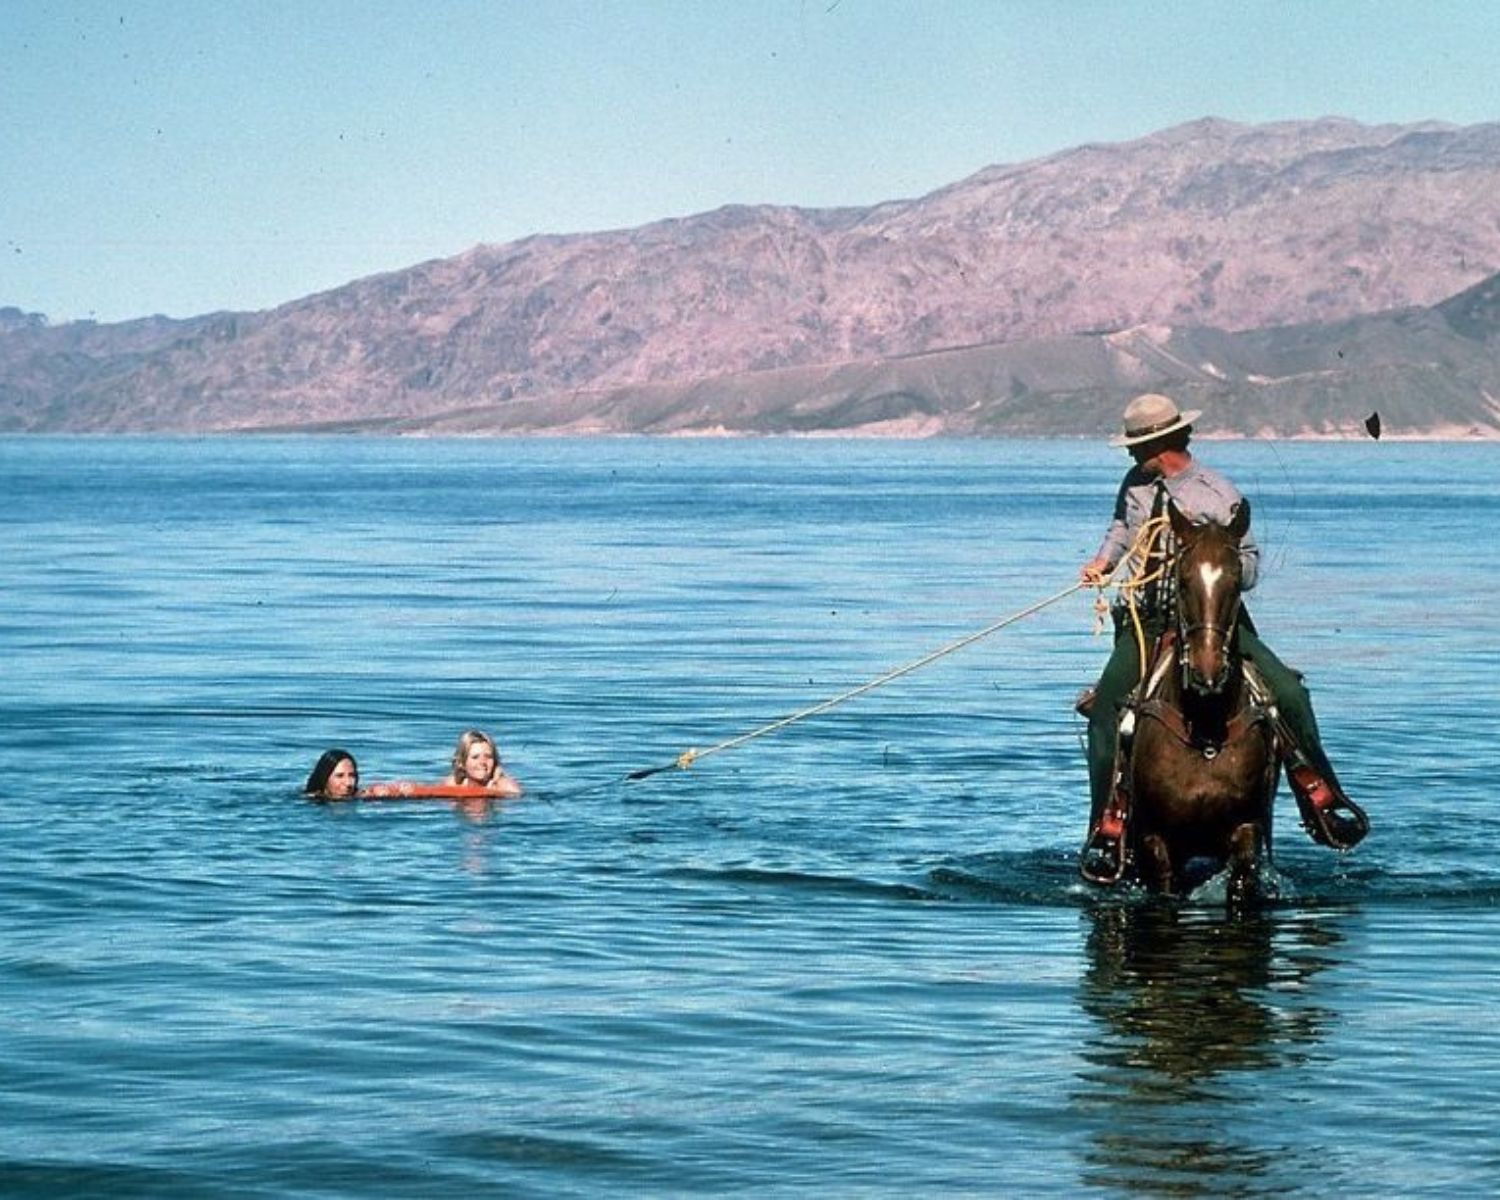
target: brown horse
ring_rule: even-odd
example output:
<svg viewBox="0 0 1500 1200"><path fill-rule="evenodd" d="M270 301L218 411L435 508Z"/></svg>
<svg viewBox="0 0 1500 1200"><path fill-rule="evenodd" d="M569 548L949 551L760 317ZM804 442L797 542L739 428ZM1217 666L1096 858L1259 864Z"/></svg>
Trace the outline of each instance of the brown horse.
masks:
<svg viewBox="0 0 1500 1200"><path fill-rule="evenodd" d="M1239 504L1228 525L1190 522L1173 504L1167 509L1178 548L1172 571L1175 587L1175 625L1163 642L1160 687L1137 706L1126 781L1130 803L1127 840L1138 878L1149 889L1165 894L1180 893L1189 882L1188 865L1206 864L1214 874L1228 866L1228 902L1240 906L1258 897L1261 864L1270 860L1273 804L1279 768L1274 732L1265 709L1256 703L1234 644L1241 603L1240 539L1249 528L1249 502Z"/></svg>

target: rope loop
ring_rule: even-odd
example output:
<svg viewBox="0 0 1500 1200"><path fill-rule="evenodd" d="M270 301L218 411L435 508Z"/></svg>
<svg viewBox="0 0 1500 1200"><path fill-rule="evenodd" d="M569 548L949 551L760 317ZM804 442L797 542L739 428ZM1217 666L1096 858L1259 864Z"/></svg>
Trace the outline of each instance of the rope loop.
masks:
<svg viewBox="0 0 1500 1200"><path fill-rule="evenodd" d="M1140 612L1140 597L1147 587L1166 577L1171 565L1169 552L1170 522L1167 516L1155 516L1143 522L1130 546L1110 574L1097 584L1098 594L1095 605L1096 613L1107 613L1108 606L1104 598L1105 591L1113 585L1120 601L1128 611L1137 643L1142 683L1148 669L1148 653L1145 631ZM1127 577L1117 578L1122 568L1133 562L1133 568ZM1095 634L1104 631L1103 615L1096 619ZM1152 557L1159 551L1158 564L1154 569L1147 569Z"/></svg>

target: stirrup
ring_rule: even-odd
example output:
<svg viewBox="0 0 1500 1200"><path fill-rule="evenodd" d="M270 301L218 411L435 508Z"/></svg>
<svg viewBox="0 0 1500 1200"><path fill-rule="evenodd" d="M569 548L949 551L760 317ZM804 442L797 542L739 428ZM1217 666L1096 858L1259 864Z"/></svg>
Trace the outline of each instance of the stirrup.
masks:
<svg viewBox="0 0 1500 1200"><path fill-rule="evenodd" d="M1304 828L1316 842L1334 849L1347 850L1358 844L1369 831L1369 820L1363 809L1333 784L1309 766L1288 767L1288 779L1299 808Z"/></svg>
<svg viewBox="0 0 1500 1200"><path fill-rule="evenodd" d="M1117 884L1126 872L1126 823L1123 813L1111 804L1102 814L1098 822L1091 831L1080 854L1079 870L1082 877L1092 883L1107 885Z"/></svg>

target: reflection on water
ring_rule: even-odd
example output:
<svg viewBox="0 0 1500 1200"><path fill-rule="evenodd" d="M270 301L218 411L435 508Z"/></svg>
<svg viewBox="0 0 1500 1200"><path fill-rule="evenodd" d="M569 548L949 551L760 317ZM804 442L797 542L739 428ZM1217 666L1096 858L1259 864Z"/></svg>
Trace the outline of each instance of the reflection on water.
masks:
<svg viewBox="0 0 1500 1200"><path fill-rule="evenodd" d="M1318 1003L1314 980L1331 964L1340 936L1310 914L1263 913L1228 919L1222 913L1151 903L1101 907L1088 912L1087 968L1079 983L1080 1005L1096 1026L1081 1055L1088 1064L1074 1098L1080 1110L1103 1120L1085 1167L1086 1182L1154 1194L1221 1194L1252 1188L1274 1167L1278 1179L1297 1169L1284 1152L1272 1149L1260 1128L1237 1137L1236 1109L1264 1104L1263 1087L1237 1093L1235 1075L1264 1079L1265 1071L1305 1065L1311 1048L1325 1036L1332 1012Z"/></svg>

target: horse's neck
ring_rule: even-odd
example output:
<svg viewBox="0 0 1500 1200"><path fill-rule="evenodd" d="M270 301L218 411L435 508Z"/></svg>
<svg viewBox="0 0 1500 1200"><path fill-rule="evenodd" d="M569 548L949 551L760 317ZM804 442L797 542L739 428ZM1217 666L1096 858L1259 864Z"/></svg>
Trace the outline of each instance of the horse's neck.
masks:
<svg viewBox="0 0 1500 1200"><path fill-rule="evenodd" d="M1204 695L1182 685L1182 670L1173 647L1173 663L1165 673L1157 696L1163 701L1173 705L1181 712L1189 729L1200 731L1221 731L1244 704L1244 675L1242 663L1238 655L1231 655L1229 677L1222 691L1214 695Z"/></svg>

